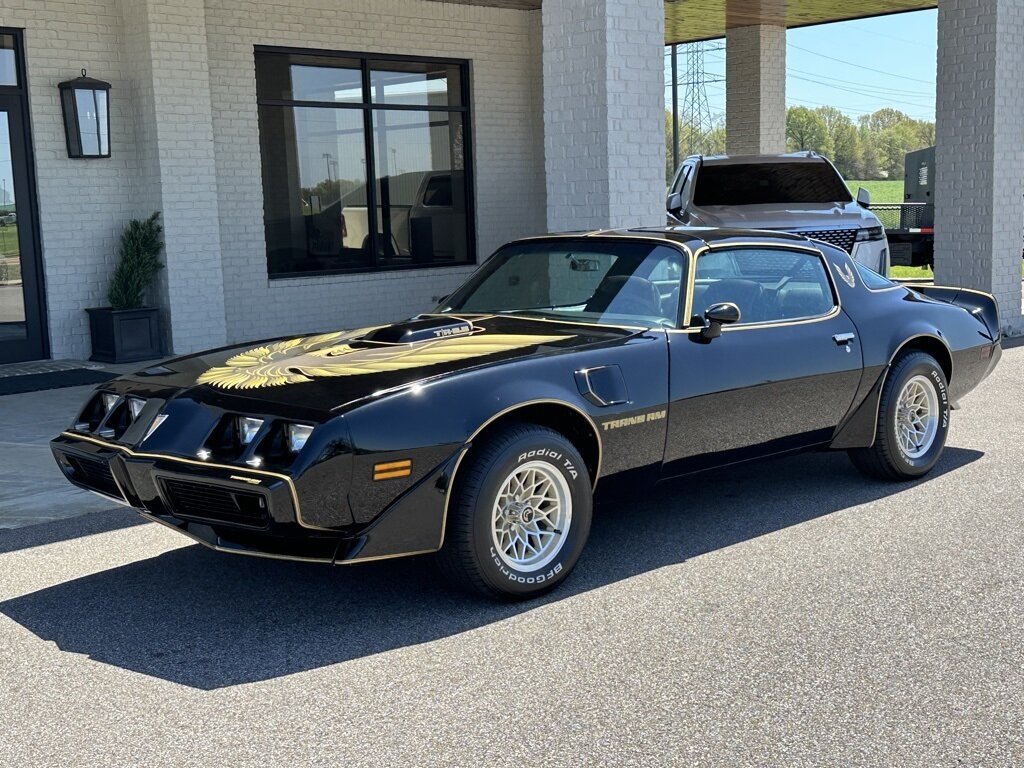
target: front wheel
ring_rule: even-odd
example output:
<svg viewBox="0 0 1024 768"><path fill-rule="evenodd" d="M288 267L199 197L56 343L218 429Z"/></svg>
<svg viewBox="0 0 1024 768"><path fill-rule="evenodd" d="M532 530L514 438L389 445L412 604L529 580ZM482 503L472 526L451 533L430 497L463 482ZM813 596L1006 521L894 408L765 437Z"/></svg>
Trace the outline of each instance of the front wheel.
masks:
<svg viewBox="0 0 1024 768"><path fill-rule="evenodd" d="M913 479L927 474L938 461L944 448L948 431L950 410L947 381L943 371L934 358L924 352L911 352L902 356L894 363L881 392L875 442L871 448L852 449L848 454L856 467L866 474L879 479L898 480Z"/></svg>
<svg viewBox="0 0 1024 768"><path fill-rule="evenodd" d="M591 483L589 473L577 449L564 435L533 423L508 425L471 450L455 480L448 516L446 540L438 558L441 570L455 585L494 598L513 600L531 598L553 589L567 577L579 558L589 534L592 511Z"/></svg>

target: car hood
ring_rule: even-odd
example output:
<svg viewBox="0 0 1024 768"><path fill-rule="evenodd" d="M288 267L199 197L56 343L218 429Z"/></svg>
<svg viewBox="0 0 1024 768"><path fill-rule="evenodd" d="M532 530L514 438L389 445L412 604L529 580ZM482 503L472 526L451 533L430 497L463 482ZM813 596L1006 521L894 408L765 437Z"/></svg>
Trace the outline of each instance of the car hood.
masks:
<svg viewBox="0 0 1024 768"><path fill-rule="evenodd" d="M124 378L153 396L189 398L226 407L256 409L278 405L313 413L337 412L340 408L425 380L452 375L483 366L512 363L523 359L569 352L586 346L628 338L636 332L622 328L503 315L428 315L389 325L253 342L174 359Z"/></svg>
<svg viewBox="0 0 1024 768"><path fill-rule="evenodd" d="M847 203L784 205L710 206L692 209L693 223L704 226L791 231L812 231L834 229L855 229L865 227L878 226L877 216L853 202Z"/></svg>

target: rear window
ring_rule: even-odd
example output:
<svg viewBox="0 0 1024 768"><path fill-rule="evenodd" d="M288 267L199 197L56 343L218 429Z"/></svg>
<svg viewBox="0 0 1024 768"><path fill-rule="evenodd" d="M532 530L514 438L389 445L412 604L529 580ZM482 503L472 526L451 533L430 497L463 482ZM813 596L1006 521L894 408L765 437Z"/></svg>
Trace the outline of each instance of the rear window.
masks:
<svg viewBox="0 0 1024 768"><path fill-rule="evenodd" d="M844 182L831 166L824 162L783 162L745 165L702 165L697 177L694 199L695 206L744 205L850 202L852 197Z"/></svg>

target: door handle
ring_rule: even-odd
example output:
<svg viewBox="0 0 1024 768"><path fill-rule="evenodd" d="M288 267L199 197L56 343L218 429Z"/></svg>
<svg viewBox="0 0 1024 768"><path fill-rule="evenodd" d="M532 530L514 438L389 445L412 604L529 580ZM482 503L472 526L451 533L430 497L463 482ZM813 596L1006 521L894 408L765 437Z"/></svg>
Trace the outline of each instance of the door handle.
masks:
<svg viewBox="0 0 1024 768"><path fill-rule="evenodd" d="M836 344L840 346L848 346L850 342L854 341L857 336L853 333L848 332L846 333L841 333L833 335L833 339Z"/></svg>

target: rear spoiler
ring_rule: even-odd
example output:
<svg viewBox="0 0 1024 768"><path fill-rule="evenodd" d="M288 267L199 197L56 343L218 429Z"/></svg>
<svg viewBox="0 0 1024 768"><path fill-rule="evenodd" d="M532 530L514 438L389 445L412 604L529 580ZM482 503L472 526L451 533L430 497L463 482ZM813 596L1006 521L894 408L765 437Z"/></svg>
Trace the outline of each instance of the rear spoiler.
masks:
<svg viewBox="0 0 1024 768"><path fill-rule="evenodd" d="M967 310L980 319L986 326L992 339L996 340L1000 338L999 327L998 304L993 295L983 292L965 288L927 285L906 286L930 298L959 306Z"/></svg>

